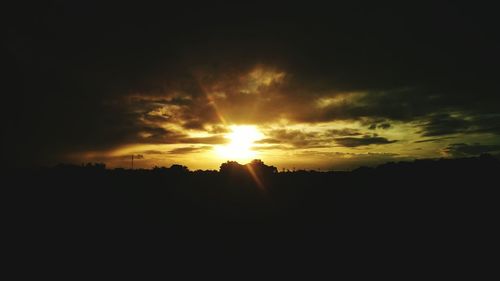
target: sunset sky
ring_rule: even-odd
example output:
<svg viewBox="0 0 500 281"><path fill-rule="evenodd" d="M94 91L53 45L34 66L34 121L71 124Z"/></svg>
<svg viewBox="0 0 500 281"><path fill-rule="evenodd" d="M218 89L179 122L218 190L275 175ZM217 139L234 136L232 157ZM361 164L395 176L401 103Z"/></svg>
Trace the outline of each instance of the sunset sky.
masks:
<svg viewBox="0 0 500 281"><path fill-rule="evenodd" d="M389 5L344 1L352 4L331 4L326 7L309 2L298 5L288 3L207 1L203 4L168 4L158 5L114 3L105 5L98 1L40 1L33 5L19 4L7 9L3 48L8 75L3 90L2 112L4 121L2 150L8 166L48 166L60 163L104 162L110 167L130 167L133 154L135 167L169 166L176 163L195 169L217 169L223 161L234 160L244 163L256 158L282 169L352 169L360 166L420 158L465 157L487 153L500 154L500 85L498 77L499 54L498 17L491 7L454 4L450 2Z"/></svg>

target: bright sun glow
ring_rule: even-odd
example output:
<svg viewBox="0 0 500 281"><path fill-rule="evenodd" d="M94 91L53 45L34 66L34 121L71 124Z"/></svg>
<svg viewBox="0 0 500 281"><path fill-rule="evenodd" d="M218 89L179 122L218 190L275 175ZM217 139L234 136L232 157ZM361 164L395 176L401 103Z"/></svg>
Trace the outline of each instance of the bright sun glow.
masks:
<svg viewBox="0 0 500 281"><path fill-rule="evenodd" d="M247 161L253 159L257 154L257 152L252 150L252 146L255 141L262 139L263 135L258 130L255 126L241 125L237 126L235 125L230 127L232 132L225 136L231 141L226 145L217 147L216 150L220 157L229 160L234 160Z"/></svg>

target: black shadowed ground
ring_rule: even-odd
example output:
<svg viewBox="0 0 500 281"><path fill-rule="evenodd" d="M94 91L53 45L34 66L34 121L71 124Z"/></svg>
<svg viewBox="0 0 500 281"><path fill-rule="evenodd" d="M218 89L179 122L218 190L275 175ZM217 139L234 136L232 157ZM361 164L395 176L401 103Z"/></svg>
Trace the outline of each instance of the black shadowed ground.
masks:
<svg viewBox="0 0 500 281"><path fill-rule="evenodd" d="M163 255L195 253L208 257L226 254L240 253L261 255L265 249L280 254L300 253L337 255L342 251L355 255L358 251L398 255L433 259L442 254L460 259L496 245L496 226L498 219L498 191L497 177L500 170L500 161L490 156L484 155L479 158L427 160L386 164L373 168L360 168L351 172L318 172L312 171L276 172L275 168L258 161L246 166L231 161L222 165L220 171L191 171L180 165L149 170L109 170L98 164L83 166L62 165L48 169L10 171L12 181L4 186L7 215L18 253L60 253L64 256L82 255L99 256L102 249L109 249L114 253L140 248L153 249L168 249Z"/></svg>

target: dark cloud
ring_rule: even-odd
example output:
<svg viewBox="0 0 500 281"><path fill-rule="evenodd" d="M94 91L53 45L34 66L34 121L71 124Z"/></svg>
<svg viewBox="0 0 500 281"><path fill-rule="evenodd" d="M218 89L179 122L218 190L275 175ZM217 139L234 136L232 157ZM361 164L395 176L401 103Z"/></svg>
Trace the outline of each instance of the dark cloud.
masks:
<svg viewBox="0 0 500 281"><path fill-rule="evenodd" d="M349 147L354 147L372 145L377 145L390 144L395 142L398 140L389 140L383 137L371 136L365 136L361 138L350 137L340 138L336 138L335 141L338 144L342 146Z"/></svg>
<svg viewBox="0 0 500 281"><path fill-rule="evenodd" d="M218 125L212 125L211 127L207 128L206 129L207 132L213 134L220 134L229 133L230 131L231 130L225 127L226 126Z"/></svg>
<svg viewBox="0 0 500 281"><path fill-rule="evenodd" d="M355 129L348 128L344 128L342 129L332 129L327 131L326 135L333 136L355 136L362 135L362 134L359 130Z"/></svg>
<svg viewBox="0 0 500 281"><path fill-rule="evenodd" d="M137 129L138 137L133 141L140 143L145 143L166 144L177 143L179 139L185 138L185 134L177 132L170 131L160 127L139 127L135 129Z"/></svg>
<svg viewBox="0 0 500 281"><path fill-rule="evenodd" d="M422 136L438 136L465 133L483 133L500 134L500 116L497 114L484 114L464 116L452 116L449 114L436 114L431 116L424 122L423 127Z"/></svg>
<svg viewBox="0 0 500 281"><path fill-rule="evenodd" d="M342 120L365 120L376 129L389 129L393 121L421 123L422 135L428 137L456 134L477 133L500 134L498 118L499 90L496 67L500 61L496 9L483 5L448 3L383 5L379 4L337 3L330 7L312 3L300 4L253 3L242 9L239 5L215 1L195 6L183 2L156 4L106 4L99 1L74 2L54 1L49 4L13 4L8 7L2 51L8 76L3 86L4 156L18 163L40 163L60 160L64 155L78 151L105 150L132 143L224 143L218 138L201 140L187 137L185 130L204 130L213 134L223 134L225 123L261 124L274 122L283 118L293 122L311 123ZM328 145L327 137L283 132L271 138L300 147ZM384 144L383 137L372 137L373 142L337 131L337 143L360 144ZM181 132L164 128L182 128Z"/></svg>
<svg viewBox="0 0 500 281"><path fill-rule="evenodd" d="M310 112L302 117L306 121L313 121L317 122L321 121L342 120L358 120L368 124L371 129L377 128L379 121L384 120L411 121L423 118L437 111L450 110L454 108L444 95L434 95L418 88L410 88L394 89L388 88L384 90L367 90L351 93L338 93L336 97L338 99L345 96L345 101L329 104Z"/></svg>
<svg viewBox="0 0 500 281"><path fill-rule="evenodd" d="M279 145L275 144L273 145L256 145L252 146L252 150L260 151L269 150L292 150L296 148L292 146L283 145Z"/></svg>
<svg viewBox="0 0 500 281"><path fill-rule="evenodd" d="M207 137L187 138L182 138L178 140L176 140L180 143L184 143L201 144L223 144L228 143L228 139L222 136L218 135L214 136Z"/></svg>
<svg viewBox="0 0 500 281"><path fill-rule="evenodd" d="M376 133L371 136L366 135L362 138L355 138L351 136L359 136L363 135L359 129L345 128L342 129L332 129L321 132L308 132L296 129L282 129L272 130L266 133L270 138L263 139L256 142L258 144L282 144L272 147L276 148L280 147L284 149L297 148L303 149L304 148L325 148L334 146L334 142L338 140L343 143L356 142L356 140L361 139L360 143L366 143L352 146L356 146L372 144L384 144L384 138L377 137ZM395 141L387 141L387 143L391 143ZM342 138L348 136L348 138Z"/></svg>
<svg viewBox="0 0 500 281"><path fill-rule="evenodd" d="M458 143L448 145L443 151L446 153L454 157L462 157L475 156L480 155L486 153L495 153L500 152L500 145L495 144L493 145L483 145L478 143L472 144Z"/></svg>
<svg viewBox="0 0 500 281"><path fill-rule="evenodd" d="M173 132L160 127L152 127L150 128L140 128L139 137L134 140L135 142L140 143L146 144L150 143L159 144L173 144L177 143L200 144L225 144L229 140L222 135L215 135L207 137L189 137L185 134L178 132Z"/></svg>
<svg viewBox="0 0 500 281"><path fill-rule="evenodd" d="M473 132L476 133L489 133L493 134L500 135L500 114L483 114L485 115L480 115L475 117L474 120L474 128Z"/></svg>
<svg viewBox="0 0 500 281"><path fill-rule="evenodd" d="M296 130L278 129L276 130L272 130L266 134L271 138L263 139L257 143L284 143L289 144L295 147L309 147L316 146L314 147L323 146L329 140L324 138L320 133L314 132L307 132L300 130Z"/></svg>
<svg viewBox="0 0 500 281"><path fill-rule="evenodd" d="M391 125L390 123L381 123L383 124L379 124L378 127L378 128L385 129L383 130L388 129L392 126Z"/></svg>
<svg viewBox="0 0 500 281"><path fill-rule="evenodd" d="M316 157L320 159L329 159L333 160L331 166L326 169L333 170L352 170L361 166L376 166L384 163L391 162L409 160L410 158L399 155L395 153L354 153L332 152L324 152L312 150L307 150L296 153L301 156L312 157L310 156Z"/></svg>
<svg viewBox="0 0 500 281"><path fill-rule="evenodd" d="M440 142L444 140L451 139L454 137L441 137L439 138L431 138L425 139L414 141L414 143L418 143L435 142Z"/></svg>
<svg viewBox="0 0 500 281"><path fill-rule="evenodd" d="M188 146L190 147L182 147L173 149L168 152L170 154L188 154L193 153L200 152L212 149L212 147L210 146L201 146L197 147L193 146Z"/></svg>
<svg viewBox="0 0 500 281"><path fill-rule="evenodd" d="M274 138L264 138L266 139L262 139L255 142L255 143L260 144L278 144L283 142L282 140Z"/></svg>
<svg viewBox="0 0 500 281"><path fill-rule="evenodd" d="M437 136L453 134L460 133L467 131L471 126L471 122L462 118L457 117L453 117L447 114L436 115L431 117L429 121L424 125L424 130L422 135L427 137L432 136Z"/></svg>
<svg viewBox="0 0 500 281"><path fill-rule="evenodd" d="M157 150L145 150L147 151L142 151L143 154L150 155L156 155L165 154L165 152Z"/></svg>

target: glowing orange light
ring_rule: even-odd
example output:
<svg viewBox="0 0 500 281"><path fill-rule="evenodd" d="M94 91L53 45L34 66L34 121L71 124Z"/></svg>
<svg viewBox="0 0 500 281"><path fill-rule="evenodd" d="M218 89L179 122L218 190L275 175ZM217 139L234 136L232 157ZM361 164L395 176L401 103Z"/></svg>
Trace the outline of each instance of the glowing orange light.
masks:
<svg viewBox="0 0 500 281"><path fill-rule="evenodd" d="M255 141L259 140L264 136L258 130L255 126L242 125L238 126L230 126L231 132L226 136L230 141L227 145L216 147L216 151L219 155L221 157L228 160L232 160L247 161L253 159L257 154L257 152L252 150L252 146Z"/></svg>

